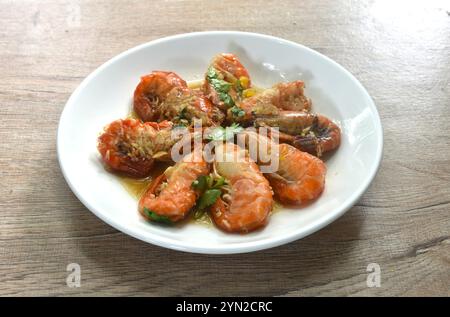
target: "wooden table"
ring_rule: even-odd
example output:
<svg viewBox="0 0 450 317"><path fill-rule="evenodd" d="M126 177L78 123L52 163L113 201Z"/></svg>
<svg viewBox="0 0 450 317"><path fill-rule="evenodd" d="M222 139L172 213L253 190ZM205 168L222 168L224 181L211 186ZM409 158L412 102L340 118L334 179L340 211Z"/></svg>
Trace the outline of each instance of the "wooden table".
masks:
<svg viewBox="0 0 450 317"><path fill-rule="evenodd" d="M369 296L450 295L450 6L448 2L350 1L236 1L40 1L0 1L0 138L1 142L0 165L2 185L0 189L0 295L278 295L296 296L311 295L358 295ZM213 29L250 31L274 35L301 43L329 56L351 71L366 87L378 107L383 124L385 141L383 161L375 181L359 202L339 220L309 237L274 249L242 255L213 256L181 253L146 244L115 230L90 213L74 196L61 175L57 160L55 142L59 117L67 99L84 77L109 58L135 45L172 34ZM81 265L81 288L71 288L66 285L67 265L73 262ZM371 288L367 286L367 265L377 263L381 270L381 286Z"/></svg>

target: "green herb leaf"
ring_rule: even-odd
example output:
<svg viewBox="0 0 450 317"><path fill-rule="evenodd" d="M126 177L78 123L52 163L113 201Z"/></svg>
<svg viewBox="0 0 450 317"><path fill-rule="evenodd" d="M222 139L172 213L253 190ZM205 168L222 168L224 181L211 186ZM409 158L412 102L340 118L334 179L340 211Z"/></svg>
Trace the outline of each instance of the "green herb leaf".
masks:
<svg viewBox="0 0 450 317"><path fill-rule="evenodd" d="M221 101L223 101L226 106L229 107L233 107L235 104L234 100L231 97L228 93L219 93L219 98L220 96Z"/></svg>
<svg viewBox="0 0 450 317"><path fill-rule="evenodd" d="M234 134L236 134L242 131L243 129L239 124L235 123L228 127L218 127L214 128L210 134L206 137L206 139L212 141L227 140L233 138Z"/></svg>
<svg viewBox="0 0 450 317"><path fill-rule="evenodd" d="M186 115L187 109L187 107L185 107L180 111L179 118L180 119L187 119Z"/></svg>
<svg viewBox="0 0 450 317"><path fill-rule="evenodd" d="M235 106L231 108L231 112L234 117L241 117L245 115L245 113L242 109L237 106Z"/></svg>
<svg viewBox="0 0 450 317"><path fill-rule="evenodd" d="M180 112L178 115L173 118L173 121L177 122L177 126L188 126L189 124L189 119L186 117L187 111L188 110L187 107L184 107Z"/></svg>
<svg viewBox="0 0 450 317"><path fill-rule="evenodd" d="M223 177L219 177L221 178L216 179L214 185L213 184L212 188L217 189L218 189L225 184L225 178Z"/></svg>
<svg viewBox="0 0 450 317"><path fill-rule="evenodd" d="M171 220L166 216L161 216L145 207L144 208L143 210L145 215L152 221L164 224L173 224Z"/></svg>
<svg viewBox="0 0 450 317"><path fill-rule="evenodd" d="M225 134L225 128L221 127L216 127L218 128L214 128L211 132L206 138L211 141L218 140L224 140Z"/></svg>
<svg viewBox="0 0 450 317"><path fill-rule="evenodd" d="M226 80L216 79L211 79L210 82L214 88L218 93L228 93L231 87L231 84L225 81Z"/></svg>
<svg viewBox="0 0 450 317"><path fill-rule="evenodd" d="M228 93L229 92L232 85L232 84L222 79L219 79L219 75L214 67L209 67L206 77L207 81L211 84L214 89L218 94L220 99L226 106L231 107L235 104L234 101Z"/></svg>
<svg viewBox="0 0 450 317"><path fill-rule="evenodd" d="M210 178L209 176L201 175L192 183L192 187L195 189L201 191L199 192L203 192L207 187L208 180L206 179Z"/></svg>
<svg viewBox="0 0 450 317"><path fill-rule="evenodd" d="M208 68L207 73L207 79L209 80L213 79L217 79L218 77L218 76L217 72L215 68L211 66L211 67Z"/></svg>
<svg viewBox="0 0 450 317"><path fill-rule="evenodd" d="M209 189L204 192L204 193L200 198L197 208L198 209L202 210L214 204L221 194L221 190L217 189Z"/></svg>
<svg viewBox="0 0 450 317"><path fill-rule="evenodd" d="M242 86L241 82L238 78L235 83L236 91L241 97L242 97L242 96L244 89Z"/></svg>
<svg viewBox="0 0 450 317"><path fill-rule="evenodd" d="M225 135L227 140L231 138L233 138L234 135L239 133L244 130L243 129L239 124L235 123L234 123L230 126L225 128Z"/></svg>

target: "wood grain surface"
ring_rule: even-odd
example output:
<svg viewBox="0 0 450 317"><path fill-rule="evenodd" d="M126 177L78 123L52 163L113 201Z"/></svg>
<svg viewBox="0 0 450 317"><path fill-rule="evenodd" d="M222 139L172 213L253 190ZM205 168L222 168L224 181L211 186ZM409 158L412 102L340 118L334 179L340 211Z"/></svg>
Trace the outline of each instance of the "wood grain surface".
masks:
<svg viewBox="0 0 450 317"><path fill-rule="evenodd" d="M448 1L196 1L50 1L0 0L0 169L2 185L0 189L0 295L149 295L264 295L287 296L321 295L342 296L450 296L450 5ZM128 48L163 36L201 30L238 30L271 34L304 44L334 59L353 73L369 91L379 110L384 130L385 145L382 165L372 185L359 202L340 219L309 237L274 249L243 255L214 256L190 254L168 250L144 243L115 230L90 213L74 196L61 175L56 156L56 133L59 117L67 99L83 78L105 61ZM81 288L68 288L66 266L73 261L81 265ZM378 263L381 269L381 287L369 288L366 283L368 263Z"/></svg>

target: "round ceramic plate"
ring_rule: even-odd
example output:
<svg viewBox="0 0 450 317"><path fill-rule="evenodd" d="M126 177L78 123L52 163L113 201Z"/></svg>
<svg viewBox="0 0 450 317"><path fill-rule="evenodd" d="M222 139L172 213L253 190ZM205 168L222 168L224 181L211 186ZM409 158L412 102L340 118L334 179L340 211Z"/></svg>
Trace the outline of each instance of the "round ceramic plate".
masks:
<svg viewBox="0 0 450 317"><path fill-rule="evenodd" d="M164 247L189 252L219 254L249 252L277 246L299 239L320 229L344 214L360 197L367 188L376 174L382 156L382 128L375 105L367 92L354 76L337 63L315 51L296 43L274 37L259 34L235 32L204 32L178 35L156 40L131 49L113 58L98 68L85 79L70 97L60 118L57 143L59 162L65 178L71 189L84 205L105 222L127 234L147 242ZM235 53L248 70L255 85L266 88L280 81L304 80L306 86L305 94L313 100L313 111L325 115L338 123L342 130L342 143L339 149L325 161L328 168L325 191L318 200L304 208L298 209L284 208L272 214L268 225L263 229L246 235L225 233L212 226L207 226L192 222L182 226L166 227L146 222L137 211L137 201L124 188L117 177L104 169L96 148L97 137L105 125L116 119L126 117L130 110L134 90L141 76L155 70L169 70L175 72L188 81L201 79L212 57L221 52Z"/></svg>

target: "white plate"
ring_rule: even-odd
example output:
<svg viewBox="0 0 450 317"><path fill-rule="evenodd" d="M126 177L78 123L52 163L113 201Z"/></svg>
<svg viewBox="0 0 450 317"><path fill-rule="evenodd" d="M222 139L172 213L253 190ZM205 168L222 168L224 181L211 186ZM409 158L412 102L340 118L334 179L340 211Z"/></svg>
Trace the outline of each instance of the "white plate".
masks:
<svg viewBox="0 0 450 317"><path fill-rule="evenodd" d="M314 232L335 220L353 205L367 188L376 174L382 155L382 128L375 105L365 89L348 71L330 59L304 46L278 38L259 34L236 32L204 32L178 35L156 40L131 49L113 58L98 68L85 79L68 100L60 119L57 144L59 161L63 174L71 189L84 205L105 222L131 236L163 247L190 252L218 254L248 252L277 246L301 238ZM264 88L277 82L301 79L306 82L306 94L313 99L313 111L323 114L337 122L342 129L342 145L326 162L328 168L325 191L316 202L303 209L284 209L272 215L267 227L262 230L245 235L227 234L215 228L193 223L180 227L162 227L144 221L137 212L137 201L129 195L114 175L105 171L100 161L96 148L96 138L107 123L127 115L131 106L133 91L141 76L154 70L173 70L186 80L201 79L211 58L219 52L235 53L248 69L255 84Z"/></svg>

